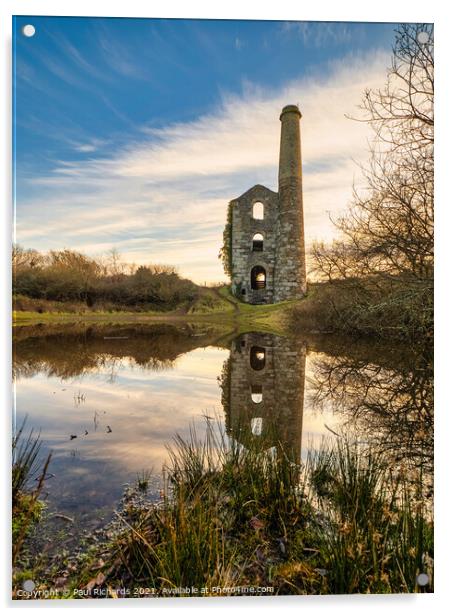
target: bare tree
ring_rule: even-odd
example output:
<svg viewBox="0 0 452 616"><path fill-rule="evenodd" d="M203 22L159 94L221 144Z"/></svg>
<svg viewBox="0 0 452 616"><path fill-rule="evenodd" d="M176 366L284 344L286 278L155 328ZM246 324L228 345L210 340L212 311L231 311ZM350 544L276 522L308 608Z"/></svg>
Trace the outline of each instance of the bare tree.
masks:
<svg viewBox="0 0 452 616"><path fill-rule="evenodd" d="M318 278L334 283L340 281L369 293L380 295L403 289L431 289L433 277L433 196L434 172L433 157L434 129L433 26L429 24L404 24L397 27L392 61L385 86L379 90L365 90L359 121L367 122L373 129L374 137L370 144L370 159L368 165L362 167L364 189L354 189L352 202L344 215L333 221L342 238L329 245L315 243L312 251L313 271Z"/></svg>
<svg viewBox="0 0 452 616"><path fill-rule="evenodd" d="M37 251L33 249L25 249L18 244L14 244L12 248L12 261L13 275L22 268L33 268L41 266L45 262L45 257Z"/></svg>
<svg viewBox="0 0 452 616"><path fill-rule="evenodd" d="M433 69L433 36L432 25L400 25L397 31L392 63L385 87L381 90L366 90L362 105L364 116L361 120L370 124L374 131L374 139L371 145L371 158L367 167L362 167L366 188L360 192L355 189L351 205L345 215L336 220L335 224L342 234L344 240L336 242L330 248L320 243L314 246L313 254L316 272L330 280L376 274L392 277L406 276L423 279L432 277L433 257L433 98L434 92Z"/></svg>

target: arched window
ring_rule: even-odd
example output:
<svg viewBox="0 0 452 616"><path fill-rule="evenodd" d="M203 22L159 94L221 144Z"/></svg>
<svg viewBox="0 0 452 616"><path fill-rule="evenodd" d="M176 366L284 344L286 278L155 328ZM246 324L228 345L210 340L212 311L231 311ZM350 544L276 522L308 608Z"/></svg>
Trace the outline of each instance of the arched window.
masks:
<svg viewBox="0 0 452 616"><path fill-rule="evenodd" d="M262 370L265 366L266 355L265 348L256 346L252 346L250 350L250 364L253 369L257 371Z"/></svg>
<svg viewBox="0 0 452 616"><path fill-rule="evenodd" d="M252 268L251 273L251 286L253 290L258 290L265 289L266 285L266 273L265 269L261 266L256 265Z"/></svg>
<svg viewBox="0 0 452 616"><path fill-rule="evenodd" d="M258 252L262 252L263 250L263 241L264 239L262 234L261 233L257 233L253 236L252 245L252 250Z"/></svg>
<svg viewBox="0 0 452 616"><path fill-rule="evenodd" d="M252 385L251 388L251 398L254 403L257 404L261 403L263 399L262 389L262 385Z"/></svg>
<svg viewBox="0 0 452 616"><path fill-rule="evenodd" d="M251 431L254 436L260 436L262 433L262 425L263 421L261 417L251 418Z"/></svg>
<svg viewBox="0 0 452 616"><path fill-rule="evenodd" d="M253 206L253 218L259 220L263 220L264 218L264 206L262 202L255 202Z"/></svg>

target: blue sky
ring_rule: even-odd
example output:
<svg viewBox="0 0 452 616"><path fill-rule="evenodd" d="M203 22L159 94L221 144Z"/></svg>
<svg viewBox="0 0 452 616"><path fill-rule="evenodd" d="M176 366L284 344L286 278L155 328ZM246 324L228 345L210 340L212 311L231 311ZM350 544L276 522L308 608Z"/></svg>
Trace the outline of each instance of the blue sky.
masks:
<svg viewBox="0 0 452 616"><path fill-rule="evenodd" d="M138 263L162 262L177 265L180 273L199 282L220 280L223 276L218 254L228 201L258 182L276 190L280 107L288 103L298 103L303 114L302 139L307 243L318 238L330 239L334 234L328 215L345 208L358 173L356 163L365 160L368 134L366 125L345 118L346 114L355 115L364 87L382 87L390 60L395 24L384 24L34 17L20 16L14 21L15 169L16 242L41 250L71 248L98 256L115 247L126 261ZM37 33L29 39L22 34L23 25L33 23Z"/></svg>

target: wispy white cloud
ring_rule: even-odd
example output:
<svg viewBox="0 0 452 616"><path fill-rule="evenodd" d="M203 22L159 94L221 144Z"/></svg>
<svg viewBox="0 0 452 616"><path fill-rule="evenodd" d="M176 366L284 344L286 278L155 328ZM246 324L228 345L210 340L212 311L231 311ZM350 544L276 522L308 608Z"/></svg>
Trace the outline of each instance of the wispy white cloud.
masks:
<svg viewBox="0 0 452 616"><path fill-rule="evenodd" d="M71 247L94 254L116 246L125 258L136 263L165 262L178 266L181 273L198 281L220 280L223 276L218 254L228 201L258 182L276 190L280 124L278 119L281 108L288 103L299 103L302 113L302 137L306 239L308 244L315 238L331 239L335 232L327 214L336 214L346 206L357 171L356 161L364 161L367 156L368 126L347 119L345 114L355 114L364 88L381 86L389 57L380 52L360 59L350 57L331 65L323 75L296 80L273 92L265 92L247 83L241 96L225 96L220 104L209 114L187 123L176 123L159 129L143 128L142 135L109 155L97 156L81 161L58 161L52 173L29 180L34 192L32 197L18 203L17 236L19 242L40 249ZM97 142L95 138L77 144L84 152L94 154Z"/></svg>
<svg viewBox="0 0 452 616"><path fill-rule="evenodd" d="M108 142L103 139L92 138L88 141L84 143L73 143L73 149L78 152L83 153L92 153L100 149L105 146Z"/></svg>
<svg viewBox="0 0 452 616"><path fill-rule="evenodd" d="M99 47L103 55L105 61L113 70L122 75L130 78L141 79L146 78L146 74L141 68L129 51L125 46L120 44L116 38L111 37L107 28L99 24L98 41Z"/></svg>
<svg viewBox="0 0 452 616"><path fill-rule="evenodd" d="M89 153L93 152L97 150L97 147L91 144L80 144L74 146L74 150L75 150L82 153Z"/></svg>
<svg viewBox="0 0 452 616"><path fill-rule="evenodd" d="M336 22L312 22L290 21L281 23L281 32L285 35L293 35L299 37L303 42L305 46L313 46L317 48L327 45L334 45L347 44L352 42L352 33L349 24Z"/></svg>
<svg viewBox="0 0 452 616"><path fill-rule="evenodd" d="M66 58L70 60L76 67L84 73L86 73L97 80L103 81L112 82L112 75L105 71L100 70L100 69L87 59L82 51L71 43L71 41L60 33L49 31L48 35L52 38Z"/></svg>

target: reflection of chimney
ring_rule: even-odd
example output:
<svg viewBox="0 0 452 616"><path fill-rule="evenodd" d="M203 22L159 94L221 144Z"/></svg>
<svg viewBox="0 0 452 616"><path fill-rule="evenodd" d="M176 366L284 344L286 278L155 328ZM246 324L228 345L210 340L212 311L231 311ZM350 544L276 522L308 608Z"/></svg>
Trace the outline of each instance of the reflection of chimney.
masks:
<svg viewBox="0 0 452 616"><path fill-rule="evenodd" d="M289 459L298 464L301 459L302 431L303 425L306 358L307 351L306 344L299 341L289 340L282 337L275 346L275 367L276 371L275 382L275 419L282 448Z"/></svg>
<svg viewBox="0 0 452 616"><path fill-rule="evenodd" d="M301 114L297 105L286 105L280 114L281 126L280 153L279 164L279 216L276 245L275 282L275 293L274 302L301 297L306 293L306 276L304 230L302 186L300 123Z"/></svg>

